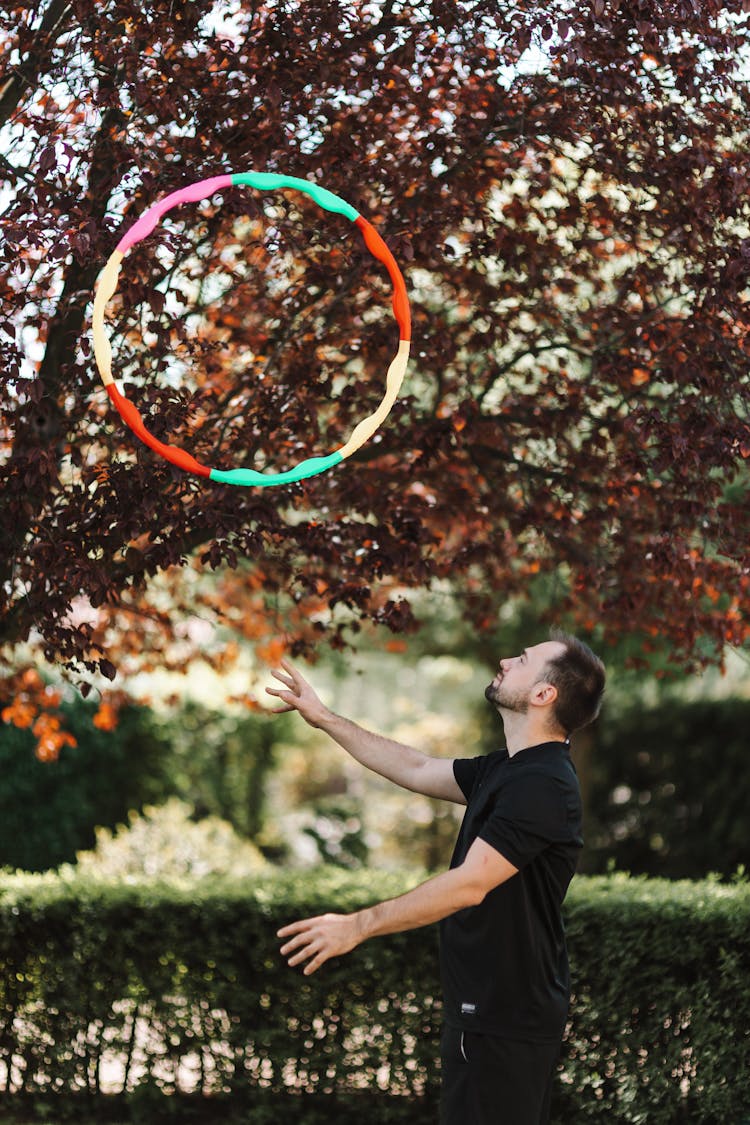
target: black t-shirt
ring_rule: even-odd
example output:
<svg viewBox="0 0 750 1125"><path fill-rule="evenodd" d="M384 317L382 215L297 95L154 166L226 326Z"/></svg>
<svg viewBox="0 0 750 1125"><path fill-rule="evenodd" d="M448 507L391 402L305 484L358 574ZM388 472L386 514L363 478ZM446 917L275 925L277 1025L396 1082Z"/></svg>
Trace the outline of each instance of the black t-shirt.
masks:
<svg viewBox="0 0 750 1125"><path fill-rule="evenodd" d="M489 892L480 904L456 912L440 922L441 963L445 1022L456 1028L533 1041L559 1040L567 1019L570 985L561 906L573 875L582 843L580 788L567 743L549 742L509 755L505 749L478 758L455 760L453 772L468 804L451 863L451 869L461 865L475 839L482 839L519 869L517 874Z"/></svg>

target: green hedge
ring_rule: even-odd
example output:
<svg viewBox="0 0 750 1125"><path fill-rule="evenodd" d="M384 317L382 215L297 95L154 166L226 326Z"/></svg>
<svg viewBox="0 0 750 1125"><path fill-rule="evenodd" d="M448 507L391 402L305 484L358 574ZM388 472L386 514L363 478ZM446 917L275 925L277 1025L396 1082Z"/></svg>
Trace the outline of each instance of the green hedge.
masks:
<svg viewBox="0 0 750 1125"><path fill-rule="evenodd" d="M139 1121L167 1115L185 1122L205 1109L210 1120L293 1121L305 1125L328 1119L434 1123L439 1082L438 1041L440 1018L436 933L434 928L372 941L308 979L287 967L278 954L277 927L294 918L331 909L348 909L404 890L405 877L325 870L267 877L251 887L211 880L182 886L104 885L75 875L5 876L0 883L0 1086L14 1105L28 1097L41 1112L95 1104L98 1121L113 1114ZM567 903L567 922L576 995L558 1081L554 1122L569 1125L586 1122L733 1123L750 1120L750 886L632 880L619 876L575 880Z"/></svg>

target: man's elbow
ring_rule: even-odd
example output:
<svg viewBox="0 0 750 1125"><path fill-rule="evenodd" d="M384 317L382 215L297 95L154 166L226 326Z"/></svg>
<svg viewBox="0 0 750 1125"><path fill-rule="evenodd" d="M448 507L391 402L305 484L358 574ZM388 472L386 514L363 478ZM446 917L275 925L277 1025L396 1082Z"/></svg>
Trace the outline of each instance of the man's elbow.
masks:
<svg viewBox="0 0 750 1125"><path fill-rule="evenodd" d="M477 906L482 903L491 888L480 882L473 880L466 880L462 888L462 904L464 908Z"/></svg>
<svg viewBox="0 0 750 1125"><path fill-rule="evenodd" d="M465 906L477 906L482 903L488 894L516 874L518 869L510 864L504 862L501 869L496 868L492 869L488 864L467 864L462 872L463 876L461 891Z"/></svg>

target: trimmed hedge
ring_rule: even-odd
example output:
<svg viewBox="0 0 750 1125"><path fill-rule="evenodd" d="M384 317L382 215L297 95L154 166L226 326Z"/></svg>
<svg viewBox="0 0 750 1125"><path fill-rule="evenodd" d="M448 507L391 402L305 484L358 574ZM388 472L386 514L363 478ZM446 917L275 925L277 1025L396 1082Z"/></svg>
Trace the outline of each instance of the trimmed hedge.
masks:
<svg viewBox="0 0 750 1125"><path fill-rule="evenodd" d="M251 887L214 880L181 885L105 884L75 874L3 877L0 888L0 1088L49 1112L94 1103L98 1120L130 1114L135 1121L178 1115L265 1122L288 1120L308 1125L323 1119L425 1123L436 1120L440 1010L435 928L375 940L306 979L279 957L276 931L283 923L312 913L349 909L402 892L419 877L324 870L264 877ZM619 876L575 879L566 906L575 998L561 1065L553 1121L567 1125L588 1122L739 1124L750 1117L750 886L639 880Z"/></svg>

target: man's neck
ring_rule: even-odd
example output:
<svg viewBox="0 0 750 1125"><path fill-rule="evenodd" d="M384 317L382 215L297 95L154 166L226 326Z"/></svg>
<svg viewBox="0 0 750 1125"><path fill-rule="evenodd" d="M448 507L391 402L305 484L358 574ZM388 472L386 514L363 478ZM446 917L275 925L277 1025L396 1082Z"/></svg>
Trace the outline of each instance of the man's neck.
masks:
<svg viewBox="0 0 750 1125"><path fill-rule="evenodd" d="M500 712L504 727L507 748L509 756L513 757L516 753L529 747L556 741L563 742L567 740L564 732L557 728L551 729L545 724L534 722L531 714L505 713Z"/></svg>

